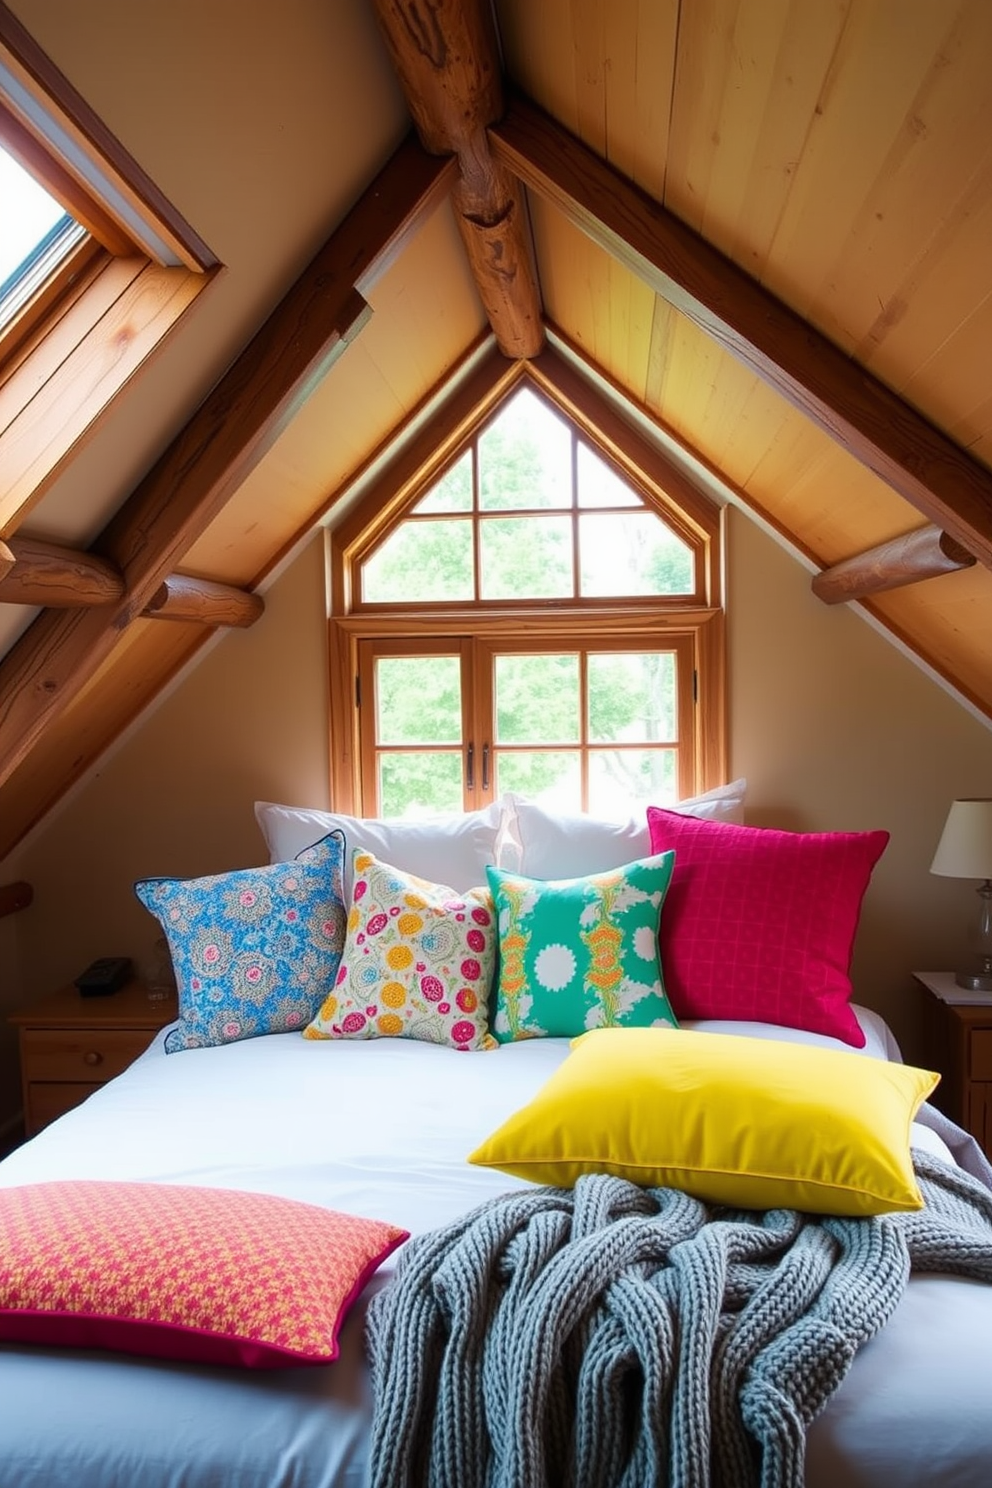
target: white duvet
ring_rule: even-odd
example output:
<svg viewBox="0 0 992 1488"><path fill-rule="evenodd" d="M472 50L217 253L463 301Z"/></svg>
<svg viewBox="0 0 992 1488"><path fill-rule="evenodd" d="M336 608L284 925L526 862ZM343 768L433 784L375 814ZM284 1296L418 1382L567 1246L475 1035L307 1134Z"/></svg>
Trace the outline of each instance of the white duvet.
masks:
<svg viewBox="0 0 992 1488"><path fill-rule="evenodd" d="M529 1041L482 1054L466 1054L411 1041L313 1042L287 1034L165 1056L162 1034L130 1069L0 1164L0 1185L84 1177L202 1184L265 1191L395 1222L415 1233L445 1223L477 1203L524 1182L465 1163L465 1154L532 1095L568 1052L567 1040ZM360 1306L342 1329L342 1356L328 1367L262 1372L192 1366L93 1352L0 1345L0 1488L340 1488L367 1484L365 1447L370 1405L362 1355ZM858 1355L846 1380L809 1433L808 1488L988 1488L992 1481L992 1287L944 1277L914 1279L889 1326ZM893 1038L878 1016L858 1008L870 1057L899 1058ZM693 1026L821 1043L834 1041L779 1028L721 1023ZM954 1161L936 1133L914 1124L913 1141ZM380 1287L391 1272L390 1261L370 1285Z"/></svg>

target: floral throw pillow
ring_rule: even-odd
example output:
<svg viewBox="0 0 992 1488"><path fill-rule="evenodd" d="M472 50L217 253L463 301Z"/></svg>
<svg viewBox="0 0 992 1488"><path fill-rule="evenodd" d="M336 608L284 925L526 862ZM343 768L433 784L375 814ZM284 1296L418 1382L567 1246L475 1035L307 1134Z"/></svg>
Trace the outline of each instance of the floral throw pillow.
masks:
<svg viewBox="0 0 992 1488"><path fill-rule="evenodd" d="M488 1008L496 955L496 935L492 897L485 886L463 893L401 871L360 848L354 852L352 903L348 916L346 941L335 985L304 1032L305 1038L345 1038L406 1037L472 1051L496 1046L488 1030Z"/></svg>
<svg viewBox="0 0 992 1488"><path fill-rule="evenodd" d="M177 981L180 1018L166 1038L166 1053L222 1044L263 1034L303 1029L334 982L345 938L345 912L342 895L343 833L334 831L291 861L194 879L150 878L135 884L136 897L158 918L167 939Z"/></svg>
<svg viewBox="0 0 992 1488"><path fill-rule="evenodd" d="M614 1026L678 1026L665 991L658 946L659 919L673 868L674 854L668 851L601 873L572 879L540 880L492 867L486 869L498 915L499 959L493 1026L497 1041L508 1042L528 1037L557 1036L574 1037L595 1028Z"/></svg>

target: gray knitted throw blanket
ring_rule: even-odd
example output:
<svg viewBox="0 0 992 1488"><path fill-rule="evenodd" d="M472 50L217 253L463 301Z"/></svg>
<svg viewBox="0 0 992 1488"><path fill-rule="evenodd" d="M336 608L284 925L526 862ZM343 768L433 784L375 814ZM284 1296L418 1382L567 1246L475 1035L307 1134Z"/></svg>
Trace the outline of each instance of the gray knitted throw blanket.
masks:
<svg viewBox="0 0 992 1488"><path fill-rule="evenodd" d="M573 1191L540 1186L494 1199L439 1230L416 1237L401 1251L396 1276L368 1305L367 1340L374 1392L371 1458L372 1488L663 1488L748 1488L802 1488L806 1429L841 1382L857 1349L888 1322L913 1271L951 1272L992 1282L992 1194L974 1178L920 1151L913 1154L926 1207L918 1212L868 1219L816 1218L790 1210L738 1211L709 1207L674 1189L641 1189L624 1180L599 1174L581 1178Z"/></svg>

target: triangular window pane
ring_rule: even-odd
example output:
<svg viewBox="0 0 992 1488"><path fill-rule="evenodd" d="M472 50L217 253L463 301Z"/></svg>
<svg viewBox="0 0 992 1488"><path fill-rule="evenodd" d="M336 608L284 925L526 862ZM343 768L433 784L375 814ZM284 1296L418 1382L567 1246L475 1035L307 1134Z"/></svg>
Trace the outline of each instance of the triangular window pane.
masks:
<svg viewBox="0 0 992 1488"><path fill-rule="evenodd" d="M515 603L693 596L699 583L698 550L652 507L644 492L584 439L568 417L554 410L544 398L525 385L510 395L445 473L430 486L391 532L361 562L361 595L364 602L382 604L477 602Z"/></svg>
<svg viewBox="0 0 992 1488"><path fill-rule="evenodd" d="M474 599L472 537L472 523L466 519L407 521L394 530L362 568L362 599L370 603L390 603L468 600Z"/></svg>
<svg viewBox="0 0 992 1488"><path fill-rule="evenodd" d="M523 388L508 399L497 416L479 438L480 510L529 510L568 507L571 501L571 435L567 422L555 414L529 389Z"/></svg>
<svg viewBox="0 0 992 1488"><path fill-rule="evenodd" d="M472 464L470 449L431 487L427 493L412 509L416 515L465 512L472 510Z"/></svg>
<svg viewBox="0 0 992 1488"><path fill-rule="evenodd" d="M643 504L628 484L613 470L611 466L583 442L579 440L577 455L577 497L579 507L635 507Z"/></svg>

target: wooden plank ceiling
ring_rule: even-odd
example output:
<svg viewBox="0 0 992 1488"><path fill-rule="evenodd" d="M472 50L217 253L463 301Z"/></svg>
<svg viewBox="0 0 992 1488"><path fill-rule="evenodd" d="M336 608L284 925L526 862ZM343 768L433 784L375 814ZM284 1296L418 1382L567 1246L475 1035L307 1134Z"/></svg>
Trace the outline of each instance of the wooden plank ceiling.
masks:
<svg viewBox="0 0 992 1488"><path fill-rule="evenodd" d="M203 615L231 622L239 600L195 588L176 626L138 618L184 596L161 585L181 572L253 591L490 332L505 357L536 355L547 328L727 481L728 488L823 570L817 590L827 603L853 595L979 710L992 718L992 218L992 8L985 1L810 0L496 0L496 32L485 0L343 0L330 26L316 0L300 9L349 52L357 75L354 128L403 99L416 130L351 197L319 256L268 314L191 420L179 423L87 548L121 579L102 605L42 610L0 661L0 859L204 641ZM39 598L40 539L59 544L65 498L56 484L9 540L0 609ZM106 76L95 51L76 66L95 110L112 105L125 146L172 127L168 111ZM182 5L157 39L169 98L182 97L192 53L179 43ZM57 53L61 35L44 0L22 0L20 19ZM342 198L348 153L327 164L328 200ZM118 396L105 421L110 429L140 394L141 375ZM172 191L181 190L188 154L171 155Z"/></svg>

